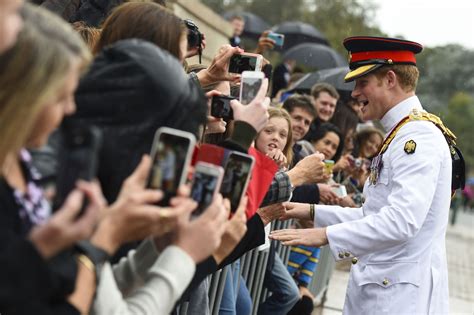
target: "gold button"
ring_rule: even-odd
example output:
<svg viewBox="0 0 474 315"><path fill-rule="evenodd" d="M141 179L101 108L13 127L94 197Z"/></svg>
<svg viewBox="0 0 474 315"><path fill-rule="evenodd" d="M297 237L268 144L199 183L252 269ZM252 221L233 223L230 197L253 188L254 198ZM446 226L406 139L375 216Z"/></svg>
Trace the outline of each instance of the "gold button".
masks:
<svg viewBox="0 0 474 315"><path fill-rule="evenodd" d="M352 264L357 264L358 260L358 259L359 258L355 257L353 258L352 259Z"/></svg>
<svg viewBox="0 0 474 315"><path fill-rule="evenodd" d="M344 258L344 254L343 253L339 253L338 257L339 255L339 258L343 259L341 258Z"/></svg>
<svg viewBox="0 0 474 315"><path fill-rule="evenodd" d="M346 252L344 253L345 257L349 257L351 254L348 252Z"/></svg>
<svg viewBox="0 0 474 315"><path fill-rule="evenodd" d="M382 283L384 284L382 285L386 285L385 286L389 284L389 281L386 279L384 279Z"/></svg>

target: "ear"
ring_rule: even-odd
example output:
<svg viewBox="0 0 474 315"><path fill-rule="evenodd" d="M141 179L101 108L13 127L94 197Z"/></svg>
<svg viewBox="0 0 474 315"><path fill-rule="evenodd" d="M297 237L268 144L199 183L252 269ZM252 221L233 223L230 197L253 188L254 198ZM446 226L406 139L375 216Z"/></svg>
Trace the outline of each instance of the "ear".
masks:
<svg viewBox="0 0 474 315"><path fill-rule="evenodd" d="M387 84L387 86L390 88L394 88L397 84L398 86L398 78L394 71L393 70L389 70L386 75L385 77Z"/></svg>

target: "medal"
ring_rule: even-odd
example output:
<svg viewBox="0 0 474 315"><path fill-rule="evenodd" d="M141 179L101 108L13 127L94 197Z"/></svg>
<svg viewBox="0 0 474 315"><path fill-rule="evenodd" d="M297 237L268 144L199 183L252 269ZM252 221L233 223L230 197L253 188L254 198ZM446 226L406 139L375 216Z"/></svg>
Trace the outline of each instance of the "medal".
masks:
<svg viewBox="0 0 474 315"><path fill-rule="evenodd" d="M378 178L383 166L382 154L380 154L373 158L370 168L369 182L371 185L375 185L377 182Z"/></svg>

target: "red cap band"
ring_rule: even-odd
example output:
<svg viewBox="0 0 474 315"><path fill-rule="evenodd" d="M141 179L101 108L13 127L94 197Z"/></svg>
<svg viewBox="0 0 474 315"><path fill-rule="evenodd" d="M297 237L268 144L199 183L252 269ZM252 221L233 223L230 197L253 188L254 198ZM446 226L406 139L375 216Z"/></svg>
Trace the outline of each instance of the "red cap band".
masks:
<svg viewBox="0 0 474 315"><path fill-rule="evenodd" d="M363 52L351 53L351 57L350 62L356 62L377 59L389 60L390 59L395 63L404 63L408 62L411 63L416 64L415 54L410 51L366 51L368 52Z"/></svg>

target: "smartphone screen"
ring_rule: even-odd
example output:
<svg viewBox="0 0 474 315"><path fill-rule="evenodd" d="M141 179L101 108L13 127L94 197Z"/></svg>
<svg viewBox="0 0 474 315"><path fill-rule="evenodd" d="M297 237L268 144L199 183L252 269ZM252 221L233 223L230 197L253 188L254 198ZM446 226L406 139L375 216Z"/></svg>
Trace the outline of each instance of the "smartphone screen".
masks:
<svg viewBox="0 0 474 315"><path fill-rule="evenodd" d="M154 146L152 152L152 162L153 162L148 181L148 188L163 190L164 197L160 204L163 205L168 205L169 199L175 196L180 185L184 183L187 173L187 168L192 151L194 147L193 135L189 133L169 128L162 128L157 133L154 142Z"/></svg>
<svg viewBox="0 0 474 315"><path fill-rule="evenodd" d="M91 126L85 126L70 122L65 121L59 130L60 134L60 142L58 161L58 169L56 185L56 193L53 202L53 208L56 209L60 208L71 191L75 188L78 179L89 181L95 178L97 172L102 135L98 128ZM85 207L82 208L80 215L83 211Z"/></svg>
<svg viewBox="0 0 474 315"><path fill-rule="evenodd" d="M195 172L193 178L193 182L191 190L191 198L198 203L198 207L193 212L193 218L201 215L212 202L217 190L219 189L221 184L223 171L221 167L212 165L205 163L199 163L196 165Z"/></svg>
<svg viewBox="0 0 474 315"><path fill-rule="evenodd" d="M256 71L257 69L257 57L255 56L243 55L239 54L235 54L230 58L229 71L231 73L241 73L244 71Z"/></svg>
<svg viewBox="0 0 474 315"><path fill-rule="evenodd" d="M242 76L241 84L240 101L243 105L247 105L248 104L257 96L258 91L259 91L263 81L263 76L261 77L248 77Z"/></svg>
<svg viewBox="0 0 474 315"><path fill-rule="evenodd" d="M233 118L233 112L229 102L234 99L236 98L229 96L213 96L211 104L211 116L218 118L223 118L228 120L232 120Z"/></svg>
<svg viewBox="0 0 474 315"><path fill-rule="evenodd" d="M229 198L231 205L231 211L235 212L239 205L242 197L246 192L246 191L254 163L254 158L250 155L233 152L229 155L226 164L220 192L224 198Z"/></svg>

